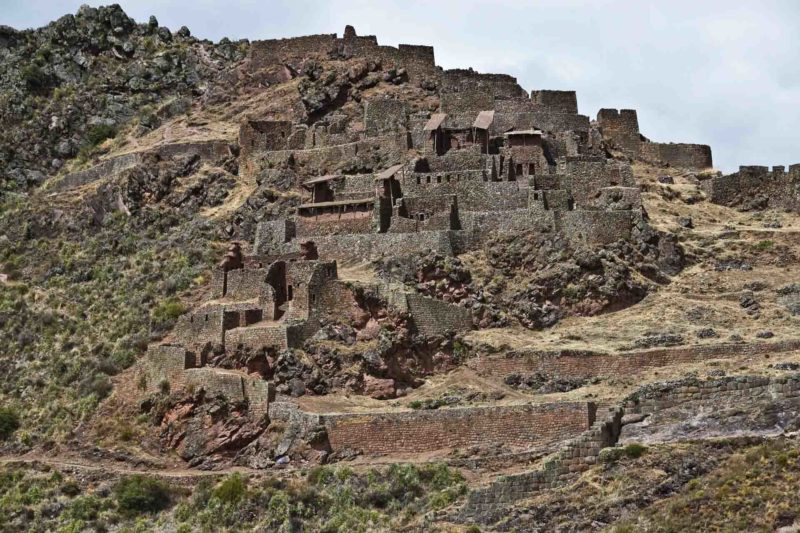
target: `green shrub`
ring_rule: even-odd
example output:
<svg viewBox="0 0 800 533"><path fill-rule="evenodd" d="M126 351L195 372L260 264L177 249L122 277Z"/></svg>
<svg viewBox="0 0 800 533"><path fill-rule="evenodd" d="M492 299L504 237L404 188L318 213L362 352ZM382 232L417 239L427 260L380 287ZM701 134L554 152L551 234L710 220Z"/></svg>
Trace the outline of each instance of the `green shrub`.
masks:
<svg viewBox="0 0 800 533"><path fill-rule="evenodd" d="M113 126L105 124L98 124L91 126L87 132L87 139L93 147L98 145L107 139L112 138L116 135L117 131Z"/></svg>
<svg viewBox="0 0 800 533"><path fill-rule="evenodd" d="M21 76L26 85L29 90L33 91L45 89L49 86L51 80L40 67L34 64L30 64L21 70Z"/></svg>
<svg viewBox="0 0 800 533"><path fill-rule="evenodd" d="M0 407L0 439L6 439L14 433L20 426L18 415L12 409L4 407Z"/></svg>
<svg viewBox="0 0 800 533"><path fill-rule="evenodd" d="M97 497L90 495L75 498L66 510L65 514L68 519L88 521L96 519L102 507L102 503Z"/></svg>
<svg viewBox="0 0 800 533"><path fill-rule="evenodd" d="M121 511L132 514L157 512L166 508L170 503L169 491L164 483L154 478L141 475L134 475L120 481L115 488L116 501Z"/></svg>
<svg viewBox="0 0 800 533"><path fill-rule="evenodd" d="M166 330L172 327L178 317L182 315L186 310L185 306L176 299L170 298L159 303L153 310L151 314L154 330Z"/></svg>
<svg viewBox="0 0 800 533"><path fill-rule="evenodd" d="M213 493L213 496L221 501L230 504L238 503L245 495L247 491L247 487L245 479L238 473L233 473L225 478L215 489Z"/></svg>
<svg viewBox="0 0 800 533"><path fill-rule="evenodd" d="M643 445L636 443L631 443L624 447L624 453L627 457L634 458L639 458L647 451L647 447Z"/></svg>
<svg viewBox="0 0 800 533"><path fill-rule="evenodd" d="M770 240L763 240L758 242L755 246L757 250L761 251L765 251L771 249L774 245L774 241Z"/></svg>

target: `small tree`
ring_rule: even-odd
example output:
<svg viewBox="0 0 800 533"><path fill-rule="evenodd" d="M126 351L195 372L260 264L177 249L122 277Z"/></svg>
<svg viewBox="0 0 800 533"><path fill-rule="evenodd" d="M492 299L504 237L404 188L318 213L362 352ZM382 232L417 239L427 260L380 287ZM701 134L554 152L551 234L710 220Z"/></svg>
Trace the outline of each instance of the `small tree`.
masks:
<svg viewBox="0 0 800 533"><path fill-rule="evenodd" d="M134 475L120 481L117 485L115 491L117 503L121 511L132 514L157 512L166 508L170 503L169 491L163 482L151 477L140 475Z"/></svg>
<svg viewBox="0 0 800 533"><path fill-rule="evenodd" d="M6 439L14 433L20 426L19 418L15 411L6 407L0 407L0 439Z"/></svg>

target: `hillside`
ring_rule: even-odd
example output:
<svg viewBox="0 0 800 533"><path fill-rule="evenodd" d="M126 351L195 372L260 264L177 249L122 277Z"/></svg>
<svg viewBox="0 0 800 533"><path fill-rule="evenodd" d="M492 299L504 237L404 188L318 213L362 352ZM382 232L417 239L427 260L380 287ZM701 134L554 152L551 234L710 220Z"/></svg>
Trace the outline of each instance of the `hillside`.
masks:
<svg viewBox="0 0 800 533"><path fill-rule="evenodd" d="M800 167L744 167L730 176L714 170L709 146L651 140L641 134L635 110L580 110L574 91L522 88L512 76L438 67L428 45L383 46L349 26L344 33L265 41L213 43L128 17L118 6L88 8L32 31L0 27L0 458L0 529L12 531L86 530L475 531L588 531L774 530L800 523L791 486L797 479L800 381L800 283L796 267L800 250Z"/></svg>

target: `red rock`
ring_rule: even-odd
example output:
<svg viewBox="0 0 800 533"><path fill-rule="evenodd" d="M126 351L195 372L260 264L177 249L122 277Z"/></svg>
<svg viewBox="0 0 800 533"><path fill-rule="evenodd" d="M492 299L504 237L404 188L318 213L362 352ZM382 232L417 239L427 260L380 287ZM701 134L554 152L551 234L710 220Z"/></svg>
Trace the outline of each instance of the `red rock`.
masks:
<svg viewBox="0 0 800 533"><path fill-rule="evenodd" d="M356 336L357 340L364 340L362 341L371 340L377 338L380 332L381 327L378 321L371 317L362 330L358 331Z"/></svg>
<svg viewBox="0 0 800 533"><path fill-rule="evenodd" d="M394 398L396 394L395 389L395 381L392 379L382 379L367 375L364 375L364 394L375 399L385 399Z"/></svg>

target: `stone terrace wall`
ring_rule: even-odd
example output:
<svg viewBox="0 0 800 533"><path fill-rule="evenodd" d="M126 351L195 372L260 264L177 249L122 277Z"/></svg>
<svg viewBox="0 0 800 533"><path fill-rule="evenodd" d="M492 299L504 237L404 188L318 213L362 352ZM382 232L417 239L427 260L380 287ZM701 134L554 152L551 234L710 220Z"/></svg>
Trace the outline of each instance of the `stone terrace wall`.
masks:
<svg viewBox="0 0 800 533"><path fill-rule="evenodd" d="M488 524L496 522L502 518L511 503L531 497L541 489L558 487L565 482L574 479L578 474L587 470L595 463L601 449L614 445L619 437L623 413L622 409L611 409L588 430L578 437L568 442L557 452L549 457L540 469L502 477L487 485L471 491L466 502L452 519L457 522L467 523L476 522Z"/></svg>
<svg viewBox="0 0 800 533"><path fill-rule="evenodd" d="M322 415L323 422L326 427L332 451L354 450L369 455L420 453L479 445L501 445L517 449L526 449L571 438L586 430L592 421L593 409L591 404L576 402L570 403L444 409L431 411L368 413L360 414Z"/></svg>
<svg viewBox="0 0 800 533"><path fill-rule="evenodd" d="M175 143L161 146L145 152L136 152L123 155L103 161L88 169L68 174L53 184L51 191L61 191L85 185L108 176L114 176L143 162L146 153L153 153L164 159L182 156L198 155L204 161L215 161L231 155L228 141L205 141L203 142Z"/></svg>
<svg viewBox="0 0 800 533"><path fill-rule="evenodd" d="M641 144L639 150L639 156L642 160L653 163L667 164L673 167L685 168L704 169L713 167L711 148L707 145L679 143L661 143L647 142Z"/></svg>
<svg viewBox="0 0 800 533"><path fill-rule="evenodd" d="M391 255L404 255L431 250L444 255L453 255L450 232L442 231L424 231L413 233L394 233L322 236L313 238L321 257L343 260L368 259Z"/></svg>
<svg viewBox="0 0 800 533"><path fill-rule="evenodd" d="M259 377L250 376L237 372L208 367L188 369L184 372L183 381L183 387L203 388L208 396L221 396L232 402L248 402L250 411L257 415L264 415L268 410L269 386L268 382Z"/></svg>
<svg viewBox="0 0 800 533"><path fill-rule="evenodd" d="M557 230L561 231L571 242L582 243L593 246L612 243L620 239L629 239L634 223L634 215L629 211L599 211L578 210L574 211L561 211L556 213L555 217Z"/></svg>
<svg viewBox="0 0 800 533"><path fill-rule="evenodd" d="M277 324L272 326L255 326L236 328L231 329L225 332L225 345L226 351L231 352L239 346L248 347L254 350L258 350L265 347L280 350L290 347L286 327L282 324Z"/></svg>
<svg viewBox="0 0 800 533"><path fill-rule="evenodd" d="M457 332L472 329L472 323L471 312L467 309L449 303L415 294L409 294L407 298L408 308L418 331L426 336L432 336L443 335L449 332Z"/></svg>
<svg viewBox="0 0 800 533"><path fill-rule="evenodd" d="M800 396L800 373L787 376L774 377L760 376L730 376L702 381L696 378L690 378L676 382L660 383L644 387L628 398L625 406L626 412L649 414L689 402L712 401L719 404L727 402L747 403L760 398L778 399L796 397Z"/></svg>
<svg viewBox="0 0 800 533"><path fill-rule="evenodd" d="M544 374L566 378L589 378L597 376L634 375L650 369L662 367L700 362L711 359L749 357L773 353L800 350L800 340L792 340L768 343L736 344L724 344L656 349L619 354L606 354L582 351L542 352L535 351L510 353L504 356L494 356L477 358L469 361L468 365L482 375L488 375L501 378L513 373L527 374L540 372Z"/></svg>
<svg viewBox="0 0 800 533"><path fill-rule="evenodd" d="M562 449L547 460L541 469L499 478L492 483L471 492L466 502L454 519L461 522L473 522L492 523L501 519L510 504L530 497L543 488L553 488L573 479L597 461L600 450L616 443L620 433L622 416L625 412L649 414L690 402L712 402L716 405L724 403L746 404L761 399L779 399L800 397L800 373L788 376L775 377L751 376L735 376L703 381L691 378L677 382L658 383L644 387L626 399L624 408L612 408L606 417L578 438L566 444Z"/></svg>
<svg viewBox="0 0 800 533"><path fill-rule="evenodd" d="M82 186L100 179L106 176L113 176L118 174L141 163L143 159L143 154L139 153L130 153L101 162L96 165L85 170L72 173L66 175L58 181L54 182L51 188L52 191L61 191Z"/></svg>
<svg viewBox="0 0 800 533"><path fill-rule="evenodd" d="M346 163L356 163L362 167L370 168L374 171L378 171L391 164L404 160L408 146L406 133L369 138L353 143L303 150L286 150L254 154L247 163L247 168L248 175L258 176L271 168L280 167L291 164L303 168L306 173L319 175L335 173Z"/></svg>

